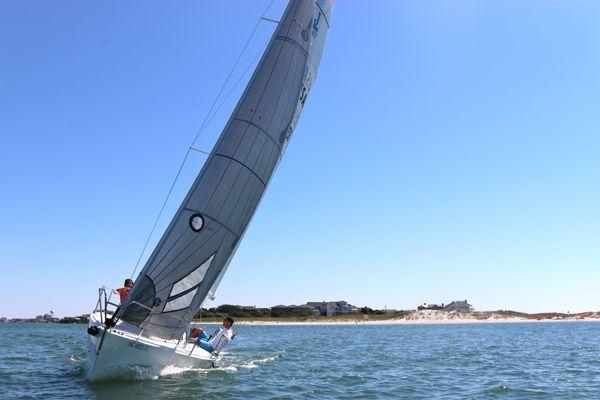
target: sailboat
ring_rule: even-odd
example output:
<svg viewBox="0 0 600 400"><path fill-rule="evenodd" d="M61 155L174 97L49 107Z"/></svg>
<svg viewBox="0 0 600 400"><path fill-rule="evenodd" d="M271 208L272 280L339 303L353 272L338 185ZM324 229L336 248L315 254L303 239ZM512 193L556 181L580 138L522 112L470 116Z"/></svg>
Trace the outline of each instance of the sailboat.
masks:
<svg viewBox="0 0 600 400"><path fill-rule="evenodd" d="M288 145L316 76L330 23L334 0L290 0L259 63L225 127L176 213L136 279L126 301L115 309L105 288L99 289L98 303L89 318L87 363L88 379L94 381L119 375L124 367L139 366L158 368L169 366L211 368L219 356L186 341L189 323L207 297L212 299Z"/></svg>

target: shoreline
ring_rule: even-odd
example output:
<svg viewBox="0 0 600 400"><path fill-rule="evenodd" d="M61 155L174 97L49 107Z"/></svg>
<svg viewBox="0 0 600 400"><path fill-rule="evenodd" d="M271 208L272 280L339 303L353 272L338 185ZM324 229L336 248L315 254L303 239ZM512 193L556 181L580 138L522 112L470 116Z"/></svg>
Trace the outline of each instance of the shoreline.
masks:
<svg viewBox="0 0 600 400"><path fill-rule="evenodd" d="M235 322L236 325L253 326L325 326L329 325L333 326L356 325L453 325L476 324L527 323L566 323L589 322L600 322L600 318L591 317L589 318L537 319L517 318L497 318L481 319L471 318L449 319L408 319L404 318L375 320L330 320L318 321L314 320L302 321L286 321L264 320L240 320ZM193 320L192 324L217 324L221 321L203 321Z"/></svg>
<svg viewBox="0 0 600 400"><path fill-rule="evenodd" d="M355 314L324 317L305 317L261 318L243 317L237 318L236 325L263 326L278 326L351 325L440 325L475 324L522 323L541 323L562 322L566 323L581 322L600 322L600 312L590 312L575 314L560 314L556 313L536 314L527 314L510 311L485 311L481 312L473 311L466 312L460 311L422 310L402 311L395 315L360 315ZM221 323L219 318L207 318L203 320L194 320L193 324L202 324Z"/></svg>

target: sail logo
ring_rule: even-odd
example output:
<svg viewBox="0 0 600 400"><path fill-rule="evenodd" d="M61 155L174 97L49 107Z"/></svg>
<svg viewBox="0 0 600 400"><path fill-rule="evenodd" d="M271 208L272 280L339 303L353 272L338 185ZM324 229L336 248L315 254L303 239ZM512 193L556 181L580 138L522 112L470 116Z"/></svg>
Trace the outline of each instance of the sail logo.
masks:
<svg viewBox="0 0 600 400"><path fill-rule="evenodd" d="M316 38L318 33L318 24L320 20L321 16L321 12L318 12L318 14L316 18L314 18L312 33L313 38Z"/></svg>
<svg viewBox="0 0 600 400"><path fill-rule="evenodd" d="M150 347L150 346L140 343L136 341L129 341L128 343L130 347L134 348L138 350L144 351L148 351Z"/></svg>
<svg viewBox="0 0 600 400"><path fill-rule="evenodd" d="M306 74L296 107L295 112L287 128L281 132L279 140L281 144L288 142L294 130L301 113L302 109L303 109L312 85L312 77L309 69L308 71L307 69Z"/></svg>

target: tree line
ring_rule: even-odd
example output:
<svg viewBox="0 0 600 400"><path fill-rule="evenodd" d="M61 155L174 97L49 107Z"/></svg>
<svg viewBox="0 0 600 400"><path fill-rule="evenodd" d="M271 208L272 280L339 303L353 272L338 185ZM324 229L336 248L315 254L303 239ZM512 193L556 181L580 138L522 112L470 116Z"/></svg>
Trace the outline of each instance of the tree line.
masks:
<svg viewBox="0 0 600 400"><path fill-rule="evenodd" d="M306 316L306 313L301 313L290 310L259 308L242 307L234 305L225 304L214 308L202 308L196 313L195 317L196 319L207 318L221 318L228 316L235 318L272 318L285 317ZM385 313L381 310L378 310L367 307L361 307L358 314L373 315L381 315Z"/></svg>

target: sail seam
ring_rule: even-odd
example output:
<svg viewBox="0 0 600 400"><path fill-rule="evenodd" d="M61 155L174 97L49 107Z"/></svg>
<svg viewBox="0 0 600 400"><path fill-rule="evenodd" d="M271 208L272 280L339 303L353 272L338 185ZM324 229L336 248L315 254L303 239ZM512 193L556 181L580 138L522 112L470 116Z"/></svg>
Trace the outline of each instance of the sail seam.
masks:
<svg viewBox="0 0 600 400"><path fill-rule="evenodd" d="M199 213L207 217L220 225L229 232L237 238L239 239L239 235L234 232L233 229L228 226L224 223L212 216L203 211L198 210L187 207L183 210Z"/></svg>
<svg viewBox="0 0 600 400"><path fill-rule="evenodd" d="M161 258L155 265L152 269L151 271L149 267L148 273L151 273L155 271L175 247L183 237L186 233L186 230L184 230L175 241L169 248ZM191 242L193 242L195 238L194 238L184 247L183 252ZM155 262L156 258L154 258L153 262ZM162 250L164 248L161 248L161 252ZM157 258L158 257L159 254L157 254ZM175 258L177 257L176 255Z"/></svg>
<svg viewBox="0 0 600 400"><path fill-rule="evenodd" d="M255 123L249 120L242 118L235 118L234 120L239 122L246 123L256 128L267 136L270 141L281 151L281 148L279 144L266 130Z"/></svg>
<svg viewBox="0 0 600 400"><path fill-rule="evenodd" d="M243 197L243 196L239 195L237 199L235 205L232 209L229 216L230 217L233 212L238 209L239 204ZM250 179L246 179L246 181L242 190L242 192L247 192L248 190L248 185L252 185L252 183ZM262 154L262 153L264 149L267 144L267 140L263 141L261 149L259 155ZM255 146L258 139L258 136L256 136L253 144L252 146L253 148ZM262 189L264 192L264 188L266 188L266 184ZM256 173L255 174L255 176L259 176ZM264 184L261 179L261 184L262 182L264 186Z"/></svg>
<svg viewBox="0 0 600 400"><path fill-rule="evenodd" d="M278 36L274 39L276 39L293 44L296 47L306 56L308 57L308 52L300 43L295 40L285 36Z"/></svg>
<svg viewBox="0 0 600 400"><path fill-rule="evenodd" d="M194 251L180 262L178 266L180 266L191 258L197 253L201 250L203 250L203 247L202 247ZM157 280L156 286L157 285L158 287L158 282L162 282L167 278L165 277L164 276L161 280ZM170 284L168 285L162 286L161 289L162 290L171 286ZM169 262L168 266L170 264ZM158 274L157 277L159 276Z"/></svg>
<svg viewBox="0 0 600 400"><path fill-rule="evenodd" d="M249 171L266 187L266 185L264 181L249 167L245 164L237 159L223 154L216 153L214 155L216 156L220 156L236 162L245 168Z"/></svg>
<svg viewBox="0 0 600 400"><path fill-rule="evenodd" d="M183 237L189 232L185 228L176 240L169 248L161 258L159 261L155 261L159 254L158 253L152 262L154 266L151 271L149 268L148 273L154 272L162 263ZM177 258L180 254L187 250L188 247L197 240L200 236L196 235L186 244L184 246L178 254L173 257L173 259ZM206 240L200 245L203 246L212 239L215 233L213 233L210 237L206 238ZM177 217L180 218L181 214ZM159 274L157 277L161 275Z"/></svg>
<svg viewBox="0 0 600 400"><path fill-rule="evenodd" d="M319 4L319 3L315 1L316 6L318 7L326 23L328 28L329 28L329 20L328 20L326 15L322 8Z"/></svg>
<svg viewBox="0 0 600 400"><path fill-rule="evenodd" d="M285 87L288 87L288 78L290 75L290 71L292 70L292 66L297 66L298 64L299 63L295 62L296 57L301 59L302 57L296 53L294 54L293 54L287 67L284 80L286 83L285 85L279 93L279 95L276 102L275 110L279 109L281 102L281 100L283 93ZM299 86L298 84L298 92L300 92L302 85L301 83ZM286 124L284 129L287 129L288 124ZM308 60L307 56L306 58L305 56L306 61ZM269 128L271 124L272 123L269 123ZM261 96L261 100L262 102L262 98ZM304 70L304 68L301 69ZM298 97L297 95L296 98Z"/></svg>
<svg viewBox="0 0 600 400"><path fill-rule="evenodd" d="M279 50L269 74L267 81L263 88L258 100L256 109L260 108L260 104L261 104L267 88L271 82L276 66L280 59L281 55L283 51L283 45ZM300 48L304 53L304 50L299 44L288 37L283 35L279 35L274 38L279 38L283 40L288 40ZM285 35L289 35L292 29L291 23L287 28ZM294 12L294 16L299 12L298 9L300 7L299 2ZM306 60L308 60L308 54L306 51L305 54ZM286 77L289 73L289 65L287 70ZM280 149L280 155L281 153L281 147ZM278 105L276 103L276 108Z"/></svg>
<svg viewBox="0 0 600 400"><path fill-rule="evenodd" d="M182 250L167 263L165 268L155 276L155 284L156 286L165 279L165 277L159 278L162 276L169 270L166 268L176 261L177 257L178 257L186 251L200 236L194 237L190 242L186 244ZM216 229L200 246L196 250L192 252L190 256L186 257L183 261L179 263L177 267L181 266L183 262L187 260L191 256L197 252L204 249L204 248L215 236L219 232ZM155 268L158 267L158 263ZM163 288L161 286L161 291Z"/></svg>
<svg viewBox="0 0 600 400"><path fill-rule="evenodd" d="M248 174L243 174L244 168L233 168L234 163L229 162L227 169L232 170L236 169L234 181L231 187L227 193L226 198L222 201L220 206L216 214L225 221L229 221L230 214L226 216L224 210L226 205L229 205L231 197L234 192L234 187L236 187L241 179L245 180L247 184L250 180ZM241 192L238 192L238 200L242 195L245 190L245 185L244 188ZM238 142L238 145L232 154L235 155L240 145ZM230 208L234 211L235 207L228 207ZM224 156L216 152L215 155L219 155ZM238 161L238 164L245 165ZM225 156L223 157L234 159L229 157ZM248 132L248 126L246 130ZM259 136L255 136L255 139ZM247 170L249 168L246 165ZM232 171L232 176L234 173Z"/></svg>

